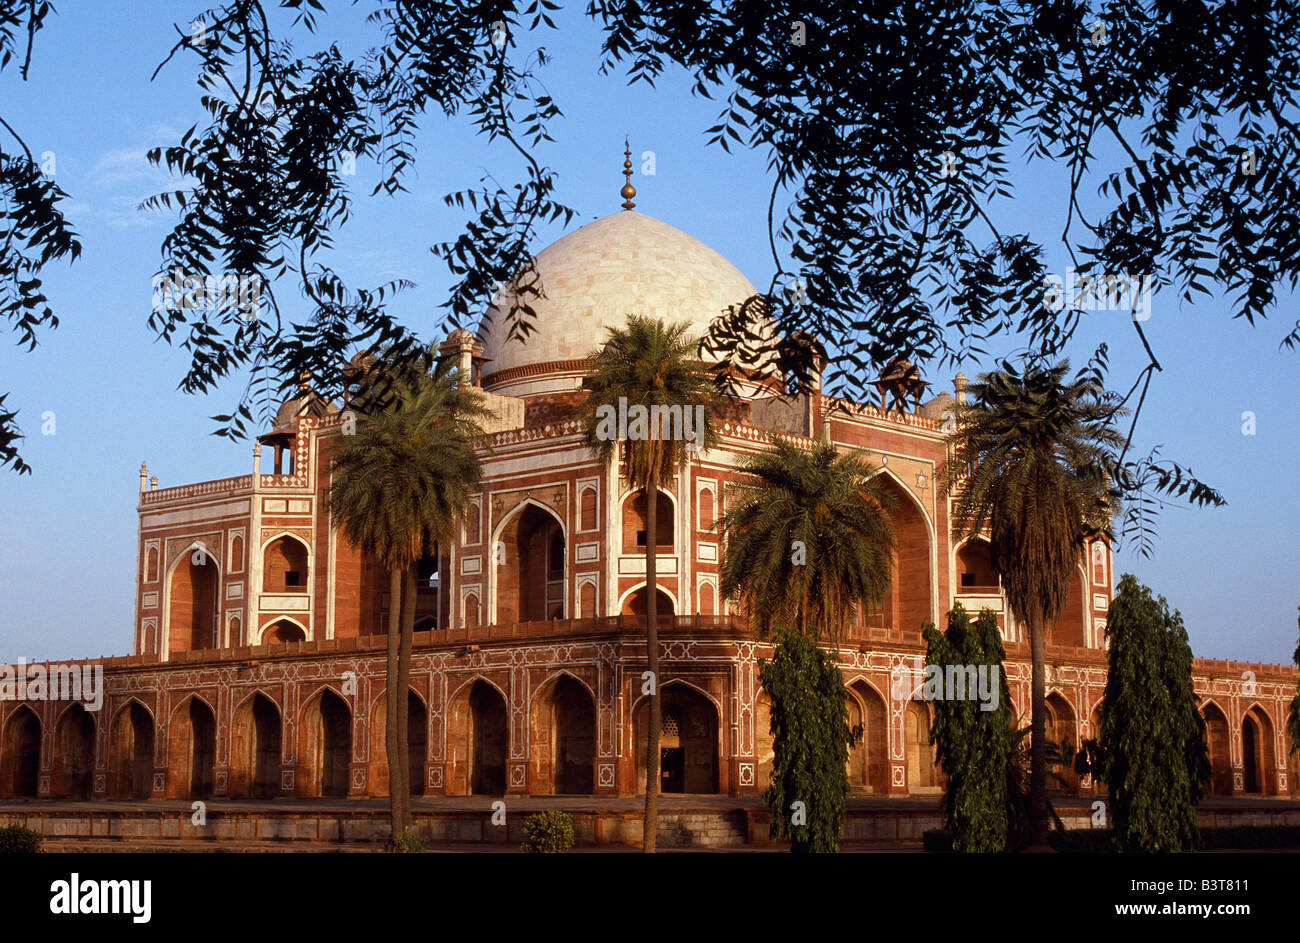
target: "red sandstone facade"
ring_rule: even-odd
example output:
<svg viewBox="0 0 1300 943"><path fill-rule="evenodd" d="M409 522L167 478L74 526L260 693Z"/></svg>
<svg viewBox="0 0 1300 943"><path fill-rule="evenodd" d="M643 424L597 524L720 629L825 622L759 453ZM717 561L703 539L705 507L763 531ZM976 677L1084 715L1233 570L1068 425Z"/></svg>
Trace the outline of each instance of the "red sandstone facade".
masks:
<svg viewBox="0 0 1300 943"><path fill-rule="evenodd" d="M383 724L387 575L343 539L327 508L331 453L355 417L308 394L286 404L254 453L252 474L161 490L142 473L134 655L104 660L106 693L99 712L64 702L0 702L0 795L75 798L360 796L388 794ZM409 709L414 783L423 794L631 794L643 787L645 498L594 460L571 414L583 365L560 340L541 343L524 363L488 333L487 348L459 331L444 346L501 417L484 457L484 483L457 540L422 565ZM1009 680L1018 711L1028 718L1029 647L1008 611L984 543L953 541L948 499L935 484L946 455L941 423L953 397L943 393L913 413L831 401L817 393L784 404L757 387L718 418L719 447L696 456L660 497L658 546L662 653L665 791L742 795L762 792L771 760L766 698L758 683L757 660L772 654L717 592L723 544L715 527L742 459L778 435L806 445L823 435L842 448L866 449L895 498L899 549L891 590L880 611L857 614L841 652L851 723L865 730L849 761L853 788L891 796L937 791L925 702L898 697L890 679L924 652L921 623L941 622L954 603L997 610L1006 640ZM1297 778L1282 728L1297 676L1291 667L1197 660L1194 671L1208 726L1215 794L1295 795ZM1075 744L1092 736L1105 681L1104 621L1115 580L1107 547L1096 543L1080 561L1066 610L1048 629L1049 737ZM600 252L624 242L641 265L647 238L670 228L633 212L598 221ZM539 267L561 297L566 280L596 263L554 252L569 236L539 256ZM573 344L598 342L585 327Z"/></svg>

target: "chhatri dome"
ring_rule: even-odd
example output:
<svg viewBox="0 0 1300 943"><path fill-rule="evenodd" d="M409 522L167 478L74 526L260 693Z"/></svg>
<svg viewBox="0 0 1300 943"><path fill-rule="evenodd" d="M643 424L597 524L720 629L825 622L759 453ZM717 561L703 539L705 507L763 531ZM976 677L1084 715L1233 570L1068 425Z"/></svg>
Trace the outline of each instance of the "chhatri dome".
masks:
<svg viewBox="0 0 1300 943"><path fill-rule="evenodd" d="M564 236L535 255L538 295L524 298L535 313L526 339L508 338L512 290L506 289L489 307L477 331L489 361L483 366L484 387L493 391L514 395L572 390L579 385L587 356L608 338L607 328L624 326L630 313L687 324L690 337L702 338L712 320L756 293L750 281L725 257L683 231L631 208L635 191L628 180L622 191L625 208ZM631 162L625 159L624 171L630 178Z"/></svg>

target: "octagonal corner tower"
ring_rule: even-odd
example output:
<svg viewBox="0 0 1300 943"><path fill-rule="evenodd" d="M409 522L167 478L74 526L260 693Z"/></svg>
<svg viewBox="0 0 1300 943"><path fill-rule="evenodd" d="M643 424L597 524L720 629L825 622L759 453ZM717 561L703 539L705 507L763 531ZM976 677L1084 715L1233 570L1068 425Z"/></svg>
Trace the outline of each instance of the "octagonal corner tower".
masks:
<svg viewBox="0 0 1300 943"><path fill-rule="evenodd" d="M509 338L507 316L514 298L508 289L486 312L477 331L489 360L483 368L485 390L515 396L570 391L580 385L588 355L608 338L608 328L624 326L630 313L688 324L688 335L698 339L728 306L740 304L756 292L746 277L724 256L677 228L634 210L623 210L587 224L543 249L535 258L540 296L528 299L535 313L527 339Z"/></svg>

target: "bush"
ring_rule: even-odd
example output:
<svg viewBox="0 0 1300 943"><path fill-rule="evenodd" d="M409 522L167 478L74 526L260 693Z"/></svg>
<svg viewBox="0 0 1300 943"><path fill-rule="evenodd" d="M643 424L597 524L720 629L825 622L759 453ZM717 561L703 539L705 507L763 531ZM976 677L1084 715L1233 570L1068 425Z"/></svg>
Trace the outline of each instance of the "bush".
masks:
<svg viewBox="0 0 1300 943"><path fill-rule="evenodd" d="M423 853L426 849L425 839L416 831L407 826L402 837L388 842L386 850L393 853Z"/></svg>
<svg viewBox="0 0 1300 943"><path fill-rule="evenodd" d="M572 817L568 814L557 810L550 810L529 815L522 824L523 842L521 846L523 851L530 853L564 853L574 845L574 833Z"/></svg>
<svg viewBox="0 0 1300 943"><path fill-rule="evenodd" d="M39 853L42 849L42 838L39 832L20 825L11 825L0 829L0 854L19 853Z"/></svg>

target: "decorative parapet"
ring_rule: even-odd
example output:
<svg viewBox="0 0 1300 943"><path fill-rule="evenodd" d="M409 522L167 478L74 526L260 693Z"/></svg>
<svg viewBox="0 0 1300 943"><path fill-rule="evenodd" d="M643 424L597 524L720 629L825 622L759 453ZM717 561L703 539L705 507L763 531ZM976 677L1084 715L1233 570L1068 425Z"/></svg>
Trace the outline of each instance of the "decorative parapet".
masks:
<svg viewBox="0 0 1300 943"><path fill-rule="evenodd" d="M252 475L244 475L168 488L141 492L141 503L147 505L163 503L178 500L218 495L225 495L252 490Z"/></svg>
<svg viewBox="0 0 1300 943"><path fill-rule="evenodd" d="M814 440L805 436L772 430L737 421L724 421L719 428L719 433L723 436L763 444L773 441L783 441L793 444L802 449L810 448Z"/></svg>
<svg viewBox="0 0 1300 943"><path fill-rule="evenodd" d="M512 429L490 435L488 440L491 447L523 444L548 439L582 434L583 424L581 420L567 420L562 422L551 423L538 427Z"/></svg>
<svg viewBox="0 0 1300 943"><path fill-rule="evenodd" d="M941 421L915 413L902 412L897 410L887 409L869 403L857 403L839 398L826 396L825 400L833 404L836 412L849 418L869 419L882 422L900 424L937 432L941 431Z"/></svg>

